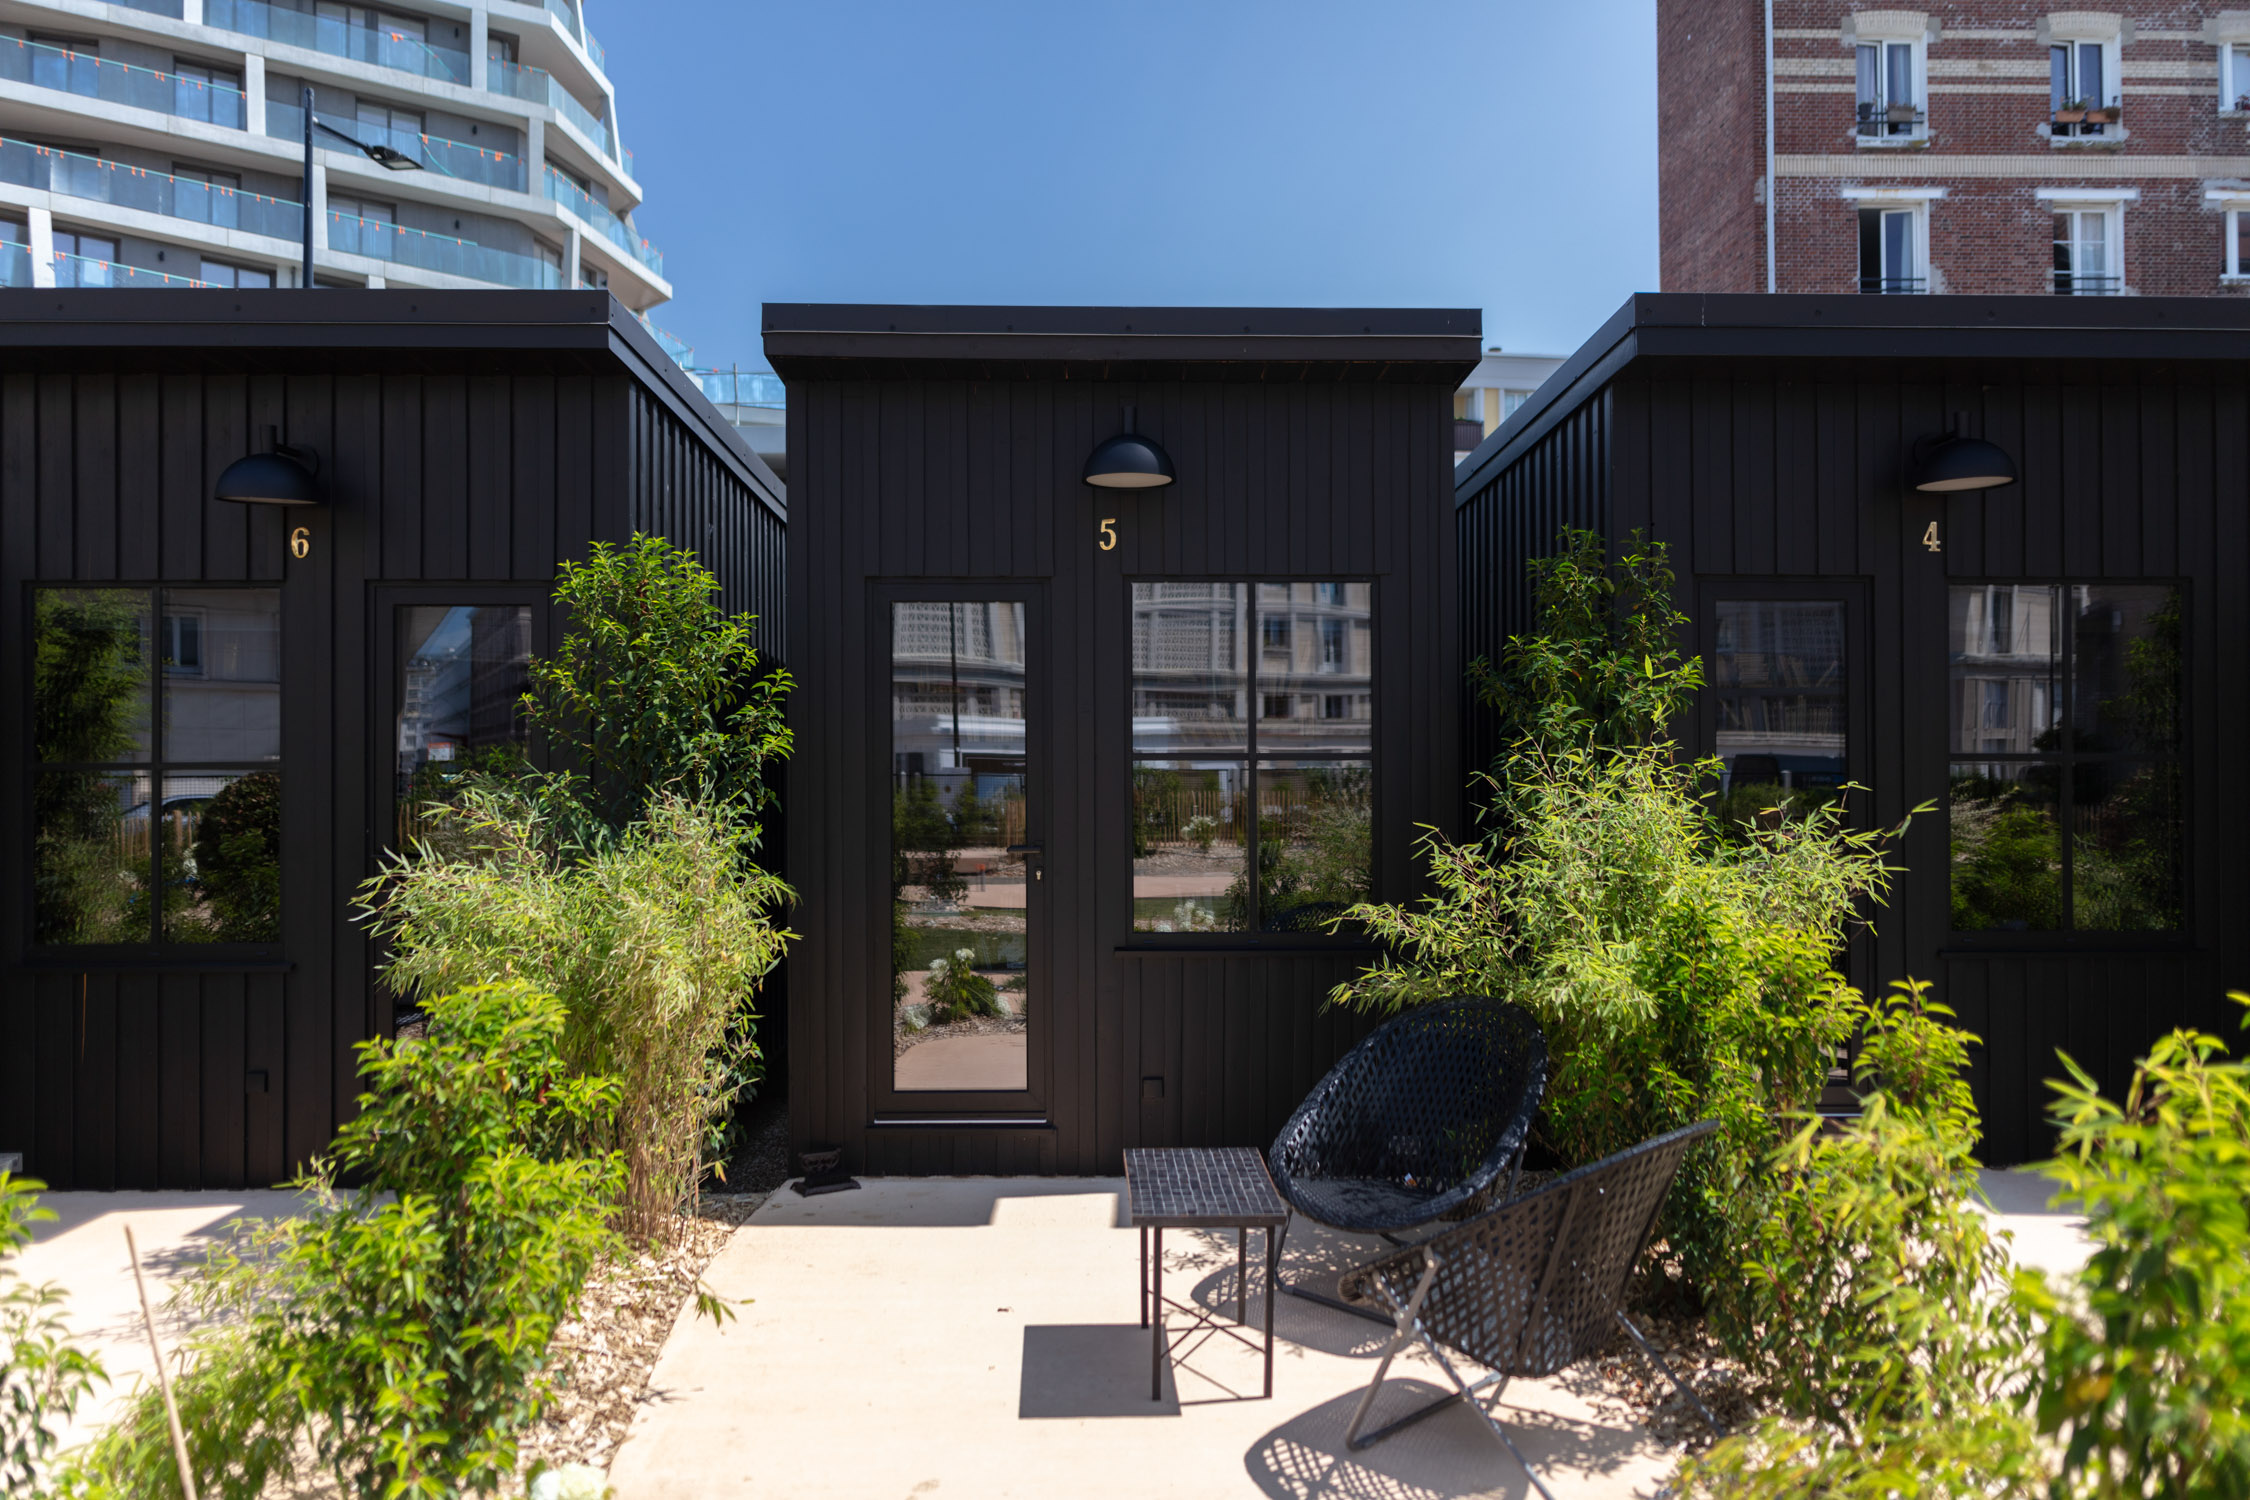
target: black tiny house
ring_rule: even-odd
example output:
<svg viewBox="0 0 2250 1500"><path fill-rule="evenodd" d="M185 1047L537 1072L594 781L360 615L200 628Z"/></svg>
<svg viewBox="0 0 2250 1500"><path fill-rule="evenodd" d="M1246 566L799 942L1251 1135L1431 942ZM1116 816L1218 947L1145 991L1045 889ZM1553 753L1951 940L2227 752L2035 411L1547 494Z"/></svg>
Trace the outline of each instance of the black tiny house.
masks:
<svg viewBox="0 0 2250 1500"><path fill-rule="evenodd" d="M0 1145L57 1188L269 1185L323 1146L356 1092L353 1042L390 1030L390 998L373 985L368 942L347 914L353 890L405 833L427 779L523 738L513 707L527 654L548 649L558 625L548 600L558 563L601 541L654 531L701 555L722 581L727 608L760 613L760 649L780 659L785 515L780 484L633 319L603 293L76 290L0 292L0 689L7 702L0 870ZM273 437L317 455L325 503L296 510L215 500L214 481Z"/></svg>
<svg viewBox="0 0 2250 1500"><path fill-rule="evenodd" d="M1358 893L1411 890L1415 825L1453 825L1460 795L1449 394L1480 355L1475 312L767 306L765 350L789 385L791 659L798 752L789 781L790 874L799 891L787 1048L794 1140L841 1144L854 1171L1116 1173L1126 1145L1263 1143L1362 1026L1321 1002L1365 955L1319 920ZM1168 456L1175 483L1114 489L1083 482L1096 445L1131 430Z"/></svg>
<svg viewBox="0 0 2250 1500"><path fill-rule="evenodd" d="M1873 935L1855 942L1850 971L1860 985L1924 978L1983 1040L1974 1077L1990 1162L2025 1162L2049 1148L2044 1117L2061 1047L2114 1091L2151 1039L2180 1024L2240 1038L2225 990L2250 987L2250 874L2240 854L2250 827L2250 733L2240 665L2250 654L2250 610L2241 587L2250 549L2250 306L2228 299L1647 296L1635 297L1461 466L1457 483L1462 653L1489 656L1529 619L1524 567L1567 525L1667 542L1707 677L1694 743L1725 761L1728 792L1815 797L1848 780L1868 787L1863 815L1888 826L1925 802L1896 856L1905 869ZM1956 423L2012 456L2020 483L1948 495L1915 489L1916 465ZM1464 718L1464 760L1483 765L1497 747L1474 711Z"/></svg>

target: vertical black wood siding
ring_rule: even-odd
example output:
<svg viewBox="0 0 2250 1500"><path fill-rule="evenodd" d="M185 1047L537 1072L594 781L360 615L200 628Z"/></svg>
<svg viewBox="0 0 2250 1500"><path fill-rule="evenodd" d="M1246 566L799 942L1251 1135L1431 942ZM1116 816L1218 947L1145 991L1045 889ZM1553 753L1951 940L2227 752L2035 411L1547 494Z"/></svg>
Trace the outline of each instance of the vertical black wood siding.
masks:
<svg viewBox="0 0 2250 1500"><path fill-rule="evenodd" d="M2197 1026L2235 1042L2241 1035L2226 989L2250 988L2250 936L2241 920L2250 885L2239 851L2250 828L2250 722L2236 664L2250 657L2250 611L2239 583L2250 563L2250 390L2240 365L2138 361L1784 362L1639 360L1459 505L1465 650L1472 656L1526 621L1522 569L1563 524L1604 526L1614 542L1638 526L1668 544L1691 612L1698 580L1827 579L1865 591L1871 605L1865 654L1871 743L1854 749L1869 769L1873 817L1890 826L1926 800L1938 809L1916 817L1896 857L1907 869L1876 923L1868 981L1924 978L1983 1041L1972 1082L1984 1117L1986 1159L2003 1164L2039 1158L2052 1143L2045 1117L2062 1047L2114 1091L2150 1042L2174 1026ZM2040 953L1969 948L1950 936L1946 797L1947 584L1957 580L2038 581L2066 578L2183 581L2187 604L2186 722L2188 935L2177 947L2134 951L2083 939ZM1942 431L1953 411L2019 459L2021 484L1980 494L1925 495L1906 487L1904 469L1915 438ZM1930 553L1921 538L1934 520L1944 550Z"/></svg>
<svg viewBox="0 0 2250 1500"><path fill-rule="evenodd" d="M390 692L372 679L381 631L374 591L384 585L458 583L470 603L481 586L551 584L558 562L642 527L700 551L725 583L727 604L763 615L761 644L780 655L782 509L737 455L721 456L633 377L573 360L534 373L391 373L349 368L284 374L150 373L125 362L86 373L0 374L0 689L11 729L0 752L0 953L0 1150L23 1150L27 1169L59 1188L236 1187L276 1183L327 1142L357 1093L353 1043L389 1028L391 998L372 983L370 946L346 909L381 845L391 726L375 719ZM34 583L278 583L283 593L283 934L275 964L27 964L29 589ZM268 425L320 453L330 502L308 514L211 500L218 471L263 444ZM301 523L313 531L309 557L287 557L287 532Z"/></svg>
<svg viewBox="0 0 2250 1500"><path fill-rule="evenodd" d="M1416 825L1453 826L1459 795L1456 634L1446 386L1402 384L792 379L788 420L794 524L789 551L794 720L801 752L789 775L790 871L801 896L790 982L790 1100L795 1140L843 1143L856 1171L1117 1173L1127 1145L1262 1144L1367 1023L1324 1007L1327 991L1366 962L1364 953L1276 948L1250 953L1125 952L1129 888L1129 581L1152 578L1374 577L1377 672L1377 882L1391 896L1414 890ZM1044 585L1051 743L1046 867L1051 915L1047 996L1031 1045L1051 1048L1050 1128L872 1127L871 1081L890 1065L887 1033L873 1030L889 990L889 929L877 925L888 854L888 808L864 792L889 760L889 724L871 717L882 642L868 640L872 583L920 579ZM1088 491L1078 469L1127 402L1178 465L1178 484L1155 492ZM1114 515L1119 546L1097 550L1096 521ZM1142 1078L1164 1079L1162 1100L1142 1101Z"/></svg>

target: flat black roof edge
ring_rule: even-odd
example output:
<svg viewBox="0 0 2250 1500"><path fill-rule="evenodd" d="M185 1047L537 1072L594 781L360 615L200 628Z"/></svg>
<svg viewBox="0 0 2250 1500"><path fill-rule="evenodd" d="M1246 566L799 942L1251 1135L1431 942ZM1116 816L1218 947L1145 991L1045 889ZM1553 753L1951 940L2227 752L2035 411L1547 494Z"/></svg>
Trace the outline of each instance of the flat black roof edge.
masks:
<svg viewBox="0 0 2250 1500"><path fill-rule="evenodd" d="M767 303L763 307L762 330L766 333L826 334L830 333L967 334L1030 338L1060 336L1203 337L1375 337L1482 338L1482 310L1462 308L1344 308L1258 307Z"/></svg>
<svg viewBox="0 0 2250 1500"><path fill-rule="evenodd" d="M1641 293L1633 295L1456 468L1456 506L1466 504L1568 411L1582 405L1637 357L1695 357L1888 360L2110 358L2217 361L2250 359L2250 299L2234 297L2102 297L1927 295L1910 296Z"/></svg>

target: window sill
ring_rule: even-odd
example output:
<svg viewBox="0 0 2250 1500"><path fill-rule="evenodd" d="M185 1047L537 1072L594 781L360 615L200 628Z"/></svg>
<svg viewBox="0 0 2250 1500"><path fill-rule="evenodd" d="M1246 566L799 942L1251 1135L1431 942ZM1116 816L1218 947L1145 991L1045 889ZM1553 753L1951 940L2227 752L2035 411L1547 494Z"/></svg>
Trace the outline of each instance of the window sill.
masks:
<svg viewBox="0 0 2250 1500"><path fill-rule="evenodd" d="M16 968L29 971L74 973L107 972L249 973L288 973L297 967L293 960L214 956L181 957L162 954L128 955L106 952L77 957L48 954L28 956L18 961Z"/></svg>
<svg viewBox="0 0 2250 1500"><path fill-rule="evenodd" d="M2059 151L2112 151L2122 149L2128 142L2130 137L2123 125L2112 127L2114 133L2096 136L2049 137L2050 148Z"/></svg>
<svg viewBox="0 0 2250 1500"><path fill-rule="evenodd" d="M1933 138L1928 132L1908 136L1886 137L1855 137L1857 149L1865 151L1896 151L1926 149L1932 144Z"/></svg>
<svg viewBox="0 0 2250 1500"><path fill-rule="evenodd" d="M2180 958L2196 956L2205 952L2182 935L2153 935L2137 938L2129 934L2101 934L2031 933L1988 935L1953 934L1938 953L1939 959L1986 958L2081 957L2091 954L2108 954Z"/></svg>

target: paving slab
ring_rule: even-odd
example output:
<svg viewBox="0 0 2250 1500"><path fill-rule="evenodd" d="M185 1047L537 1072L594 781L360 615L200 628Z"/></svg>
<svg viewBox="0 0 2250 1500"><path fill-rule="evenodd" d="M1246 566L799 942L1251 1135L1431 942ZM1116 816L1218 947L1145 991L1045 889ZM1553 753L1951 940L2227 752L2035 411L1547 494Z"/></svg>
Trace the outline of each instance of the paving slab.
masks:
<svg viewBox="0 0 2250 1500"><path fill-rule="evenodd" d="M1472 1414L1455 1407L1364 1453L1348 1453L1342 1436L1386 1337L1377 1325L1286 1296L1276 1304L1275 1397L1261 1400L1261 1356L1222 1337L1187 1344L1165 1367L1162 1399L1150 1400L1150 1334L1137 1325L1138 1234L1123 1217L1123 1179L866 1179L862 1190L806 1199L784 1189L743 1227L705 1274L715 1291L745 1302L724 1329L684 1315L653 1375L651 1391L610 1473L619 1500L691 1500L695 1497L1159 1497L1179 1496L1364 1497L1410 1500L1527 1494L1524 1476ZM1511 1384L1497 1410L1559 1493L1583 1497L1654 1496L1677 1457L1590 1383L1567 1378ZM1167 1291L1212 1307L1233 1305L1233 1232L1166 1232ZM1383 1244L1298 1227L1288 1245L1292 1271L1331 1278L1350 1260L1381 1252ZM1377 1415L1400 1414L1446 1389L1433 1364L1402 1357Z"/></svg>

